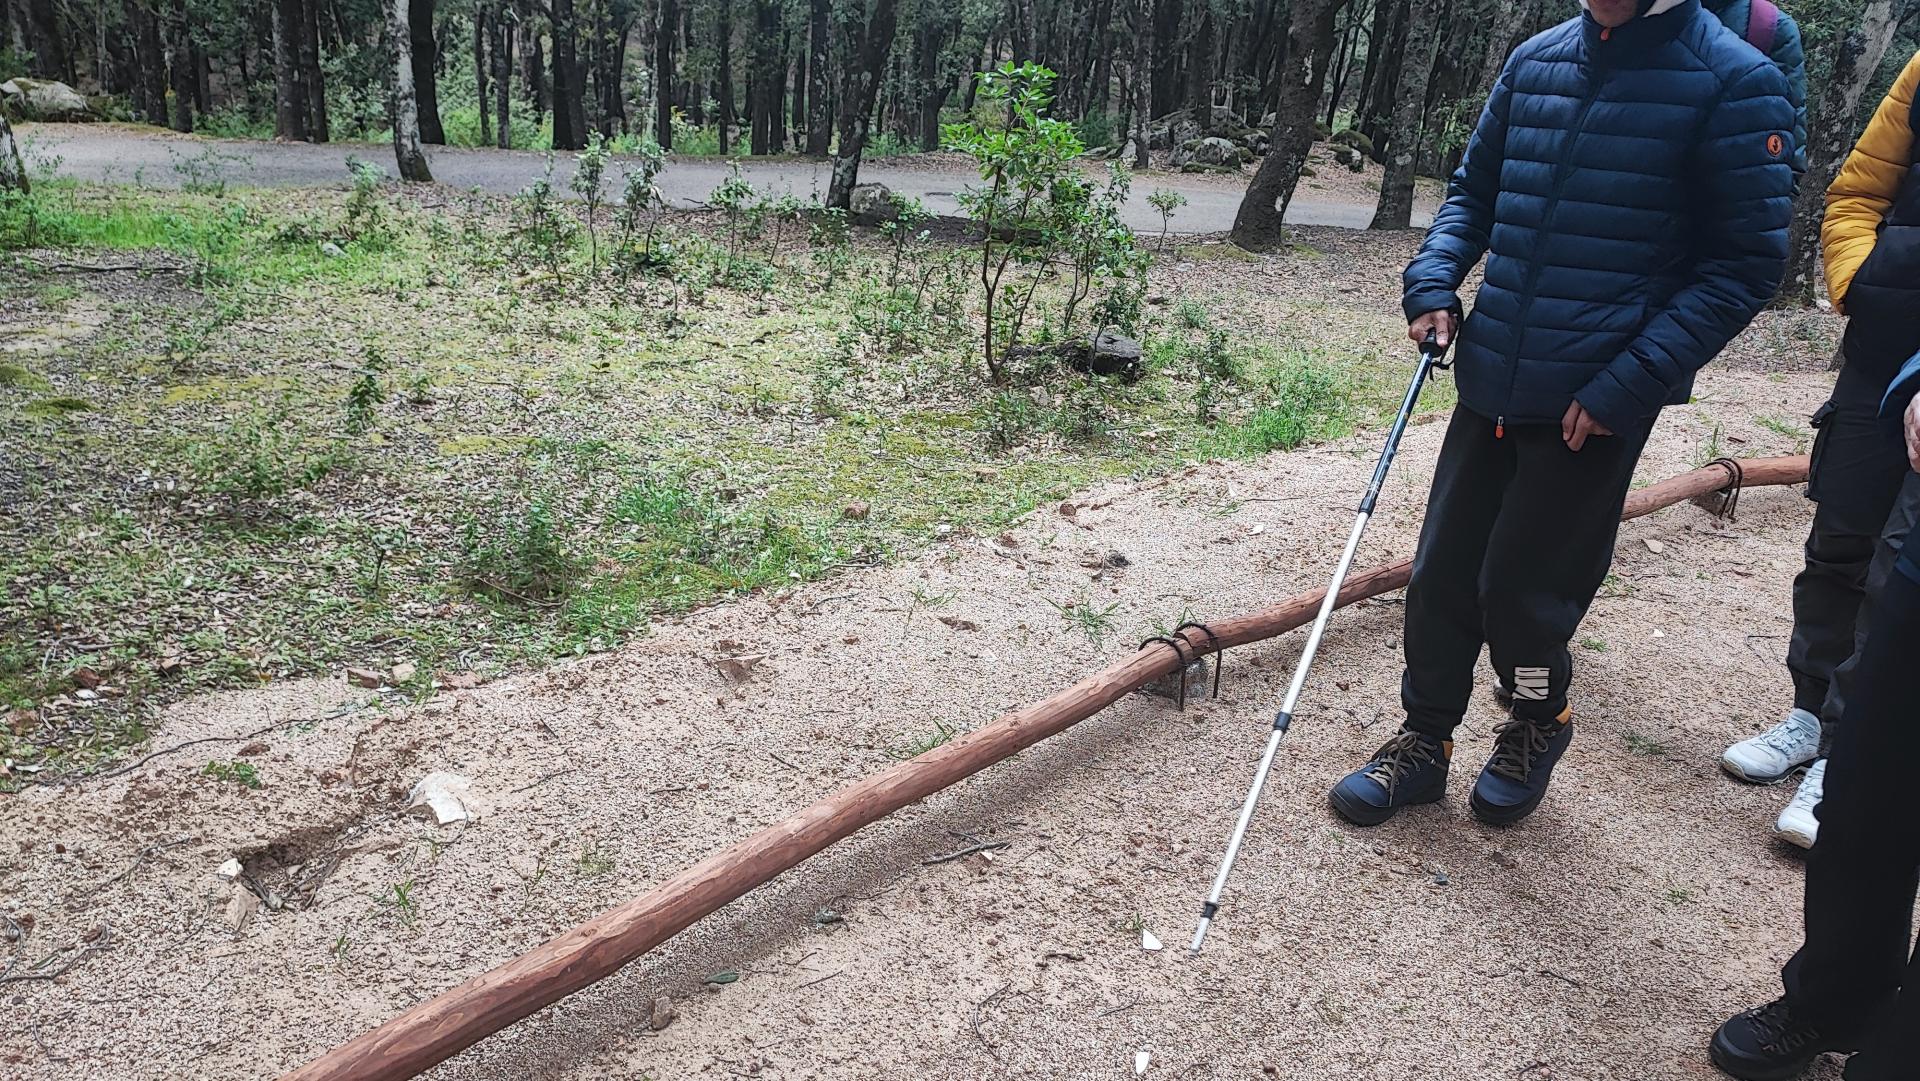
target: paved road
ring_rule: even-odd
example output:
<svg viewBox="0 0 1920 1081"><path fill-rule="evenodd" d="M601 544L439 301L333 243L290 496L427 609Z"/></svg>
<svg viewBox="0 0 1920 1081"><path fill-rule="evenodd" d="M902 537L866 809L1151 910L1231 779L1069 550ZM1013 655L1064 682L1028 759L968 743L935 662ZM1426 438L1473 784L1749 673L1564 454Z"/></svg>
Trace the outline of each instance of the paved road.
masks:
<svg viewBox="0 0 1920 1081"><path fill-rule="evenodd" d="M345 183L350 155L372 161L392 171L391 151L386 145L285 143L199 139L100 125L27 124L18 129L29 145L29 156L58 157L60 174L81 179L176 187L198 167L215 166L230 184L267 186L328 186ZM1144 202L1153 187L1172 187L1189 200L1173 219L1174 230L1189 233L1223 232L1230 228L1242 194L1238 187L1174 175L1156 175L1150 184L1138 184L1124 212L1127 225L1141 232L1160 230L1160 215ZM527 151L431 148L428 155L435 179L451 186L504 194L516 193L545 169L546 155ZM880 160L863 165L862 179L882 182L901 194L918 197L936 214L960 213L953 194L974 178L970 174ZM824 196L830 175L827 163L802 159L743 161L742 172L757 189L805 197ZM659 177L668 199L683 206L698 203L727 176L727 164L712 159L675 159ZM1288 223L1366 228L1373 206L1297 199L1289 208ZM556 186L562 189L572 170L572 155L556 156ZM1416 213L1416 226L1424 226L1429 216Z"/></svg>

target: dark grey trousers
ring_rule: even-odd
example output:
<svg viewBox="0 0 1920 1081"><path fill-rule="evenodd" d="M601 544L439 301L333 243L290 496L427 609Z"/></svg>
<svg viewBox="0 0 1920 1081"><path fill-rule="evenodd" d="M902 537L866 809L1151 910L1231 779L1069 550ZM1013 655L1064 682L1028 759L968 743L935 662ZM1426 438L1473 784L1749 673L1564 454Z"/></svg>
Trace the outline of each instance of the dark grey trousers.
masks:
<svg viewBox="0 0 1920 1081"><path fill-rule="evenodd" d="M1889 518L1906 477L1912 476L1899 432L1877 417L1885 380L1861 376L1851 366L1842 369L1831 398L1814 416L1816 431L1807 495L1818 504L1805 546L1805 565L1793 583L1794 624L1786 661L1795 687L1794 705L1818 716L1829 726L1839 721L1844 708L1844 684L1834 675L1855 652L1862 600L1891 567L1892 554L1876 564L1875 549L1884 534L1895 525ZM1907 526L1900 526L1897 537L1904 538Z"/></svg>

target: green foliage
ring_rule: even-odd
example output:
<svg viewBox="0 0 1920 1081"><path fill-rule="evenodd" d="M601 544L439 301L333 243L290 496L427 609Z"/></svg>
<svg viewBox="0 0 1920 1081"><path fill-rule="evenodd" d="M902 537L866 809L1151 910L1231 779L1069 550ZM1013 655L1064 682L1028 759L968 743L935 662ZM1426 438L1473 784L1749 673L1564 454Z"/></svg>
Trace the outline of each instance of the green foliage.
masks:
<svg viewBox="0 0 1920 1081"><path fill-rule="evenodd" d="M656 266L657 257L654 242L660 214L666 202L656 179L665 165L664 153L650 138L637 141L631 152L630 162L623 175L621 204L615 214L618 239L615 261L623 274Z"/></svg>
<svg viewBox="0 0 1920 1081"><path fill-rule="evenodd" d="M269 501L312 484L345 464L341 450L330 446L316 452L287 424L288 414L283 410L246 416L214 432L211 438L187 440L181 450L184 476L193 491L238 502L252 500Z"/></svg>
<svg viewBox="0 0 1920 1081"><path fill-rule="evenodd" d="M387 362L377 347L370 343L363 347L363 360L355 380L350 386L345 405L347 433L356 435L364 433L374 425L379 407L385 400L386 394L381 381L387 369Z"/></svg>
<svg viewBox="0 0 1920 1081"><path fill-rule="evenodd" d="M554 500L546 495L516 496L496 494L464 519L458 538L458 568L465 583L481 593L527 603L548 601L570 591L583 565L562 536L555 517Z"/></svg>
<svg viewBox="0 0 1920 1081"><path fill-rule="evenodd" d="M383 245L391 238L384 203L380 196L380 187L388 179L385 170L378 165L349 155L347 164L352 180L341 231L342 239L347 243L360 242L376 245Z"/></svg>
<svg viewBox="0 0 1920 1081"><path fill-rule="evenodd" d="M1105 286L1109 292L1093 307L1097 324L1125 326L1136 311L1144 283L1144 261L1118 216L1129 186L1125 167L1116 164L1104 185L1091 184L1073 163L1084 147L1071 123L1048 116L1054 72L1036 64L1007 65L979 74L978 105L968 121L947 125L943 132L947 147L974 158L983 186L961 193L959 203L980 230L979 274L983 309L982 352L989 375L996 384L1006 383L1005 353L1020 341L1040 283L1060 274L1069 280L1059 333L1071 337L1080 306L1095 288ZM1003 292L1010 303L999 307Z"/></svg>
<svg viewBox="0 0 1920 1081"><path fill-rule="evenodd" d="M253 763L241 761L214 761L207 764L202 771L203 775L223 783L235 783L254 790L265 787L257 768Z"/></svg>
<svg viewBox="0 0 1920 1081"><path fill-rule="evenodd" d="M1157 188L1147 198L1147 203L1158 212L1162 219L1162 227L1158 247L1164 252L1171 220L1175 212L1189 203L1183 193L1171 189Z"/></svg>
<svg viewBox="0 0 1920 1081"><path fill-rule="evenodd" d="M553 161L549 154L545 174L535 180L515 196L511 220L511 240L516 256L522 260L545 267L556 285L564 280L565 265L576 246L578 224L556 197L552 183Z"/></svg>
<svg viewBox="0 0 1920 1081"><path fill-rule="evenodd" d="M945 744L960 734L961 730L939 718L933 718L931 731L908 737L901 743L887 750L887 756L900 761L909 760Z"/></svg>
<svg viewBox="0 0 1920 1081"><path fill-rule="evenodd" d="M755 192L752 186L744 179L737 161L729 161L729 175L708 195L707 204L725 215L727 242L727 254L729 262L739 256L748 228L758 224L753 214Z"/></svg>
<svg viewBox="0 0 1920 1081"><path fill-rule="evenodd" d="M590 269L597 274L599 263L597 217L605 192L605 173L611 155L606 140L599 131L590 133L586 148L577 154L575 171L569 182L569 187L585 205L585 221L590 243Z"/></svg>
<svg viewBox="0 0 1920 1081"><path fill-rule="evenodd" d="M1333 438L1350 429L1355 411L1350 384L1333 365L1304 353L1289 358L1267 383L1268 400L1241 424L1221 426L1215 430L1215 443L1222 453L1243 455L1296 448L1306 443Z"/></svg>

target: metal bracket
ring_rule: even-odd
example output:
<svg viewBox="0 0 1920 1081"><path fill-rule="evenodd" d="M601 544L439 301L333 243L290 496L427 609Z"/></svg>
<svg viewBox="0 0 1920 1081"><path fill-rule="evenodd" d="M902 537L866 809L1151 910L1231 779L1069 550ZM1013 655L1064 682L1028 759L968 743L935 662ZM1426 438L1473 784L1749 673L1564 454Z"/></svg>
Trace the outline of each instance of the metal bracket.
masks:
<svg viewBox="0 0 1920 1081"><path fill-rule="evenodd" d="M1730 479L1727 485L1696 497L1691 501L1717 518L1732 521L1735 517L1744 481L1743 468L1737 459L1722 457L1709 462L1707 466L1720 466L1728 471Z"/></svg>
<svg viewBox="0 0 1920 1081"><path fill-rule="evenodd" d="M1182 640L1168 635L1156 635L1141 641L1139 648L1143 650L1151 643L1162 643L1172 648L1176 654L1178 664L1173 674L1176 681L1176 694L1177 708L1184 713L1187 677L1187 670L1194 661L1188 654L1189 645Z"/></svg>
<svg viewBox="0 0 1920 1081"><path fill-rule="evenodd" d="M1209 699L1217 699L1219 695L1221 673L1224 662L1224 649L1219 646L1218 636L1206 624L1190 621L1177 626L1173 633L1178 635L1189 629L1198 629L1207 636L1209 648L1214 659L1214 672Z"/></svg>

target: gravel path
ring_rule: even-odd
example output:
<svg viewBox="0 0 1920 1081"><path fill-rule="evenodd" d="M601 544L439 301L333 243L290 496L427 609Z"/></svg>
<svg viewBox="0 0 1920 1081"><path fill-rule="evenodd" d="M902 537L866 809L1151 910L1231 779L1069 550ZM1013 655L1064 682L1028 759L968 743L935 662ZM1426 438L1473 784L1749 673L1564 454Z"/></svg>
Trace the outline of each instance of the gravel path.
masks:
<svg viewBox="0 0 1920 1081"><path fill-rule="evenodd" d="M1576 741L1543 808L1521 828L1480 827L1463 805L1496 716L1482 700L1461 735L1451 797L1371 831L1341 825L1324 806L1325 787L1385 738L1395 720L1400 608L1392 595L1340 613L1205 954L1187 959L1184 943L1300 639L1295 635L1232 652L1221 699L1177 713L1164 700L1140 697L871 828L700 924L621 974L464 1053L433 1076L488 1081L528 1078L1122 1078L1149 1051L1148 1078L1707 1079L1704 1040L1726 1014L1769 996L1798 930L1800 862L1766 831L1788 791L1736 785L1713 765L1719 748L1769 722L1790 698L1780 657L1808 505L1796 490L1749 491L1730 525L1683 504L1626 526L1613 578L1580 632ZM107 780L23 792L0 816L0 910L27 927L23 966L74 942L88 952L64 978L11 984L0 1069L46 1080L262 1076L294 1064L635 894L729 842L893 761L892 753L941 724L971 727L1107 662L1161 622L1247 610L1322 581L1334 559L1379 436L1370 431L1335 445L1238 464L1206 464L1076 495L1073 515L1047 506L998 540L959 532L907 562L694 613L617 652L403 706L333 680L312 680L182 702L158 725L152 746L285 724L256 742L203 743ZM1830 377L1726 369L1702 378L1698 404L1670 409L1649 445L1642 480L1690 469L1710 444L1763 455L1794 449L1755 418L1803 415L1826 395ZM1410 553L1443 423L1414 427L1359 561L1369 564ZM486 816L468 828L435 829L400 813L407 786L438 768L470 775ZM213 873L230 856L290 905L229 924L240 892ZM1057 605L1114 608L1099 643L1065 623ZM205 777L206 764L237 757L257 765L263 789ZM1008 842L996 853L925 865L977 838ZM765 655L736 683L714 661L731 654ZM656 998L677 1017L654 1032ZM1142 952L1142 925L1168 948Z"/></svg>
<svg viewBox="0 0 1920 1081"><path fill-rule="evenodd" d="M348 157L357 156L391 169L391 149L385 145L284 143L207 139L112 125L23 124L18 128L32 154L57 157L61 174L87 180L178 187L186 164L210 152L229 183L265 186L328 186L345 184ZM1189 200L1172 220L1176 232L1219 233L1231 228L1244 186L1232 179L1157 173L1139 177L1125 212L1126 223L1137 231L1158 233L1162 219L1144 200L1155 187L1173 188ZM499 194L514 194L545 170L544 153L435 147L427 151L432 171L440 183ZM935 213L959 214L954 194L971 179L965 172L937 163L900 163L882 159L863 164L861 179L882 182L901 194L918 197ZM827 162L788 158L741 161L742 172L757 189L806 197L824 195L830 177ZM665 194L677 205L692 205L703 200L728 174L726 162L709 159L674 159L659 179ZM1289 223L1365 228L1374 212L1371 203L1312 198L1309 187L1289 208ZM572 155L556 157L556 184L563 189L572 169ZM1416 213L1414 225L1425 227L1431 212Z"/></svg>

